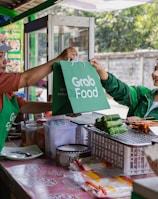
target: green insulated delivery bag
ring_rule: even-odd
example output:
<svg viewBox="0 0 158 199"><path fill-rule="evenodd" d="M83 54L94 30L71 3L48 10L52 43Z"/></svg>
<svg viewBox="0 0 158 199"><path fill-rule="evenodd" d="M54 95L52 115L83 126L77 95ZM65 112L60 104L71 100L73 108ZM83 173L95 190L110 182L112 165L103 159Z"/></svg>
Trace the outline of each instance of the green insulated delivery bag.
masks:
<svg viewBox="0 0 158 199"><path fill-rule="evenodd" d="M59 115L71 113L78 113L87 112L106 109L110 108L109 104L106 97L105 93L100 82L100 80L95 68L89 63L91 62L79 62L63 61L62 59L62 61L54 63L53 68L53 96L52 111L53 115Z"/></svg>

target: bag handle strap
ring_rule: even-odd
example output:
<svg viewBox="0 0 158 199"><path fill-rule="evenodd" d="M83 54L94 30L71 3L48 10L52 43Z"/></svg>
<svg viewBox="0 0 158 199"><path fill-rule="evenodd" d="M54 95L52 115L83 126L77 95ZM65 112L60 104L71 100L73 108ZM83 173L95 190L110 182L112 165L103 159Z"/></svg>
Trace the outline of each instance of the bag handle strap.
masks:
<svg viewBox="0 0 158 199"><path fill-rule="evenodd" d="M81 62L79 57L80 56L76 56L71 62L73 67L73 64L76 62L80 62L85 66L85 64L82 60ZM70 60L71 59L67 60L70 61Z"/></svg>
<svg viewBox="0 0 158 199"><path fill-rule="evenodd" d="M70 60L70 57L67 61L75 62L79 61L79 56L74 56L76 57L72 60Z"/></svg>

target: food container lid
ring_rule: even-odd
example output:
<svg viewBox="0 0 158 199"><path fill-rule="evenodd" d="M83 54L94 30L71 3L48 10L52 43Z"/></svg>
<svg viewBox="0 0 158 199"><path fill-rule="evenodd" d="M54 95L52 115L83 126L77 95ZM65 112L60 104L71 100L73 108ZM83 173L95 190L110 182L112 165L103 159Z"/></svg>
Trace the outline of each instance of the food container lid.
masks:
<svg viewBox="0 0 158 199"><path fill-rule="evenodd" d="M35 131L40 128L43 128L43 126L39 124L35 123L31 123L33 124L26 124L26 129L31 131Z"/></svg>
<svg viewBox="0 0 158 199"><path fill-rule="evenodd" d="M45 118L41 118L36 120L37 124L41 124L41 125L47 122L47 119Z"/></svg>
<svg viewBox="0 0 158 199"><path fill-rule="evenodd" d="M57 147L57 150L63 152L73 152L71 153L76 152L83 152L91 149L90 148L90 147L86 145L78 144L69 144L65 145L62 145Z"/></svg>

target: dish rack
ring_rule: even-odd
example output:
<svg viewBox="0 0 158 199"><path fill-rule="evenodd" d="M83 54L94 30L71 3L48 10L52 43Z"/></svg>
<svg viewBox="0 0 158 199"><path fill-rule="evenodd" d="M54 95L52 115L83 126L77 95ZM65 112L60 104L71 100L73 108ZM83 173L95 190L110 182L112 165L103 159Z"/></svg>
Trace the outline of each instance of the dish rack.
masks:
<svg viewBox="0 0 158 199"><path fill-rule="evenodd" d="M85 126L85 127L88 132L88 144L91 148L91 154L98 157L103 159L110 163L115 167L122 169L125 174L128 175L137 175L144 174L153 173L147 161L144 151L145 147L146 147L152 144L152 142L158 138L158 136L153 135L149 135L142 132L139 132L133 129L130 129L126 132L122 134L118 134L111 136L107 133L96 128L96 127L92 126L88 127L89 126Z"/></svg>

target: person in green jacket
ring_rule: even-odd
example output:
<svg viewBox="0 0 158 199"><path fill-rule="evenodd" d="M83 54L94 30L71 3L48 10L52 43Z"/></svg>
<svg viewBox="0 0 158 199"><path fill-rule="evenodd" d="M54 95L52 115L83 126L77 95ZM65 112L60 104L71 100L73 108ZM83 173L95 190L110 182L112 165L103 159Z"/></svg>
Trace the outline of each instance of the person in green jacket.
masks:
<svg viewBox="0 0 158 199"><path fill-rule="evenodd" d="M132 122L140 120L140 118L152 117L154 120L158 120L158 89L150 89L146 87L142 86L130 86L118 79L112 74L106 71L105 70L98 61L94 58L93 57L90 61L92 65L96 68L96 70L100 77L102 85L105 89L108 94L113 97L114 100L120 104L127 106L129 110L127 114L127 121ZM154 86L158 86L158 62L156 62L154 70L152 74L153 82Z"/></svg>

